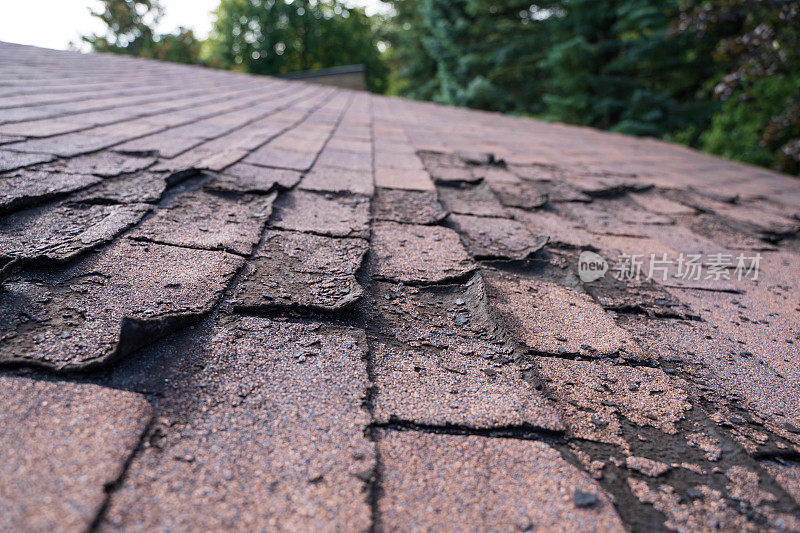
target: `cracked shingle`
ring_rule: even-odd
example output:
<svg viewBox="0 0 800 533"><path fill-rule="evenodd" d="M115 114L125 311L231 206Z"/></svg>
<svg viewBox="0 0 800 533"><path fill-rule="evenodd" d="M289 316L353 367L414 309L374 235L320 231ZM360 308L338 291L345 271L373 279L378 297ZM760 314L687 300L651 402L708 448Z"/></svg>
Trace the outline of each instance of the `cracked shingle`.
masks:
<svg viewBox="0 0 800 533"><path fill-rule="evenodd" d="M278 231L268 231L252 259L248 261L234 295L235 307L247 310L264 310L280 308L297 308L324 311L336 311L349 307L361 297L363 290L356 280L355 275L367 250L367 241L355 238L334 238L296 232Z"/></svg>

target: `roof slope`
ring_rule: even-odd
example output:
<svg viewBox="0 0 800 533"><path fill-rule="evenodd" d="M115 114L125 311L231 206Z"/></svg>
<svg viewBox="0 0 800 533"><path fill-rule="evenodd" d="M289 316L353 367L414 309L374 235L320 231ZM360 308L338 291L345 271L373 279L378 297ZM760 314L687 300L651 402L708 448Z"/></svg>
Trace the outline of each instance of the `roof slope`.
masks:
<svg viewBox="0 0 800 533"><path fill-rule="evenodd" d="M790 177L716 158L664 142L280 80L121 57L77 54L0 43L0 426L0 530L388 529L701 530L800 530L800 246L800 182ZM618 271L591 281L578 267L581 253L600 267ZM735 266L760 254L758 277ZM621 276L640 260L643 277ZM701 274L686 276L690 255Z"/></svg>

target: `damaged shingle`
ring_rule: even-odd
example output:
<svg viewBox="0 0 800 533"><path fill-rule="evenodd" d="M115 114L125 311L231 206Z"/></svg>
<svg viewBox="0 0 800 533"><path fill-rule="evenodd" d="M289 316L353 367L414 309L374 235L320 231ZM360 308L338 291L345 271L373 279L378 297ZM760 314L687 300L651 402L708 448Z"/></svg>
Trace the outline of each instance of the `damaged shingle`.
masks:
<svg viewBox="0 0 800 533"><path fill-rule="evenodd" d="M102 178L86 174L77 174L57 173L34 170L21 170L0 176L0 212L9 211L35 205L99 183Z"/></svg>
<svg viewBox="0 0 800 533"><path fill-rule="evenodd" d="M393 189L377 189L374 201L374 216L376 220L399 222L409 224L436 224L446 217L447 213L439 202L435 191L409 191Z"/></svg>
<svg viewBox="0 0 800 533"><path fill-rule="evenodd" d="M243 255L249 255L260 239L262 231L270 216L275 195L263 196L256 195L224 196L198 190L180 196L171 204L158 210L153 216L142 223L131 234L131 238L173 245L212 250L223 250Z"/></svg>
<svg viewBox="0 0 800 533"><path fill-rule="evenodd" d="M495 439L471 435L467 436L386 430L378 433L378 448L383 474L382 498L378 502L382 523L389 529L429 530L440 531L452 529L455 516L462 529L517 530L540 529L546 531L565 529L585 531L598 530L621 533L625 529L612 504L612 498L593 480L563 459L556 450L541 442L511 439ZM576 506L572 496L576 490L596 495L596 504L590 507Z"/></svg>
<svg viewBox="0 0 800 533"><path fill-rule="evenodd" d="M361 239L334 238L296 232L278 231L268 231L252 259L248 261L239 283L234 292L235 308L249 311L288 308L310 309L327 312L337 311L351 306L361 297L363 290L356 280L355 275L367 250L367 242Z"/></svg>
<svg viewBox="0 0 800 533"><path fill-rule="evenodd" d="M520 260L525 259L544 247L549 240L548 236L537 236L530 233L525 225L516 220L506 219L492 219L463 215L451 215L449 219L462 238L470 254L476 259L501 259Z"/></svg>
<svg viewBox="0 0 800 533"><path fill-rule="evenodd" d="M135 174L105 179L100 183L72 195L70 199L76 202L101 203L157 203L163 196L169 185L180 180L176 177L172 177L164 173L143 172Z"/></svg>
<svg viewBox="0 0 800 533"><path fill-rule="evenodd" d="M452 213L477 216L498 217L506 217L507 214L504 208L496 198L487 184L483 183L478 185L466 187L439 187L438 190L441 201L447 210Z"/></svg>
<svg viewBox="0 0 800 533"><path fill-rule="evenodd" d="M6 280L0 299L0 362L28 363L56 369L82 369L107 363L120 358L207 313L212 309L241 263L241 259L226 253L142 243L121 239L117 243L65 270L45 273L30 273Z"/></svg>
<svg viewBox="0 0 800 533"><path fill-rule="evenodd" d="M376 394L373 400L373 412L378 422L401 420L423 425L458 426L472 428L532 428L559 432L563 427L557 412L534 388L523 380L518 369L510 365L495 366L478 354L467 356L455 350L438 353L429 353L422 349L411 349L378 342L372 345Z"/></svg>
<svg viewBox="0 0 800 533"><path fill-rule="evenodd" d="M293 191L280 198L276 205L276 213L271 222L272 226L281 229L308 232L335 237L352 237L367 238L369 234L369 203L366 198L358 196L339 196L302 191Z"/></svg>
<svg viewBox="0 0 800 533"><path fill-rule="evenodd" d="M163 431L155 445L143 447L132 460L121 487L115 493L101 524L102 529L195 530L313 530L323 524L334 524L350 531L367 531L371 519L367 484L375 467L374 445L363 432L370 419L361 402L368 383L362 334L356 331L330 328L323 332L314 324L281 323L258 317L243 317L219 323L203 346L208 355L197 362L203 366L168 390L160 404L169 412L185 409L187 395L195 407L157 427ZM161 359L185 359L194 355L169 346L156 354Z"/></svg>
<svg viewBox="0 0 800 533"><path fill-rule="evenodd" d="M14 151L0 150L0 172L3 171L11 170L39 163L51 161L56 158L52 155L33 153L23 153Z"/></svg>
<svg viewBox="0 0 800 533"><path fill-rule="evenodd" d="M630 334L615 323L614 319L599 305L586 295L570 288L544 281L534 281L491 272L486 272L485 277L490 290L490 302L499 315L499 319L529 348L535 352L557 355L580 355L590 357L604 357L621 355L636 359L640 351Z"/></svg>
<svg viewBox="0 0 800 533"><path fill-rule="evenodd" d="M96 154L86 155L68 159L64 159L42 166L40 170L51 172L62 172L74 174L91 174L103 177L112 177L145 169L156 161L156 157L137 157L111 152L101 152Z"/></svg>
<svg viewBox="0 0 800 533"><path fill-rule="evenodd" d="M239 163L223 170L207 187L208 189L227 192L246 193L266 194L277 188L284 189L290 189L300 181L301 173L294 170L261 167L243 163Z"/></svg>
<svg viewBox="0 0 800 533"><path fill-rule="evenodd" d="M27 263L53 262L66 261L101 244L111 241L118 234L135 224L152 208L145 204L109 205L74 204L65 203L56 207L47 206L16 212L0 220L0 262L7 260L15 260Z"/></svg>
<svg viewBox="0 0 800 533"><path fill-rule="evenodd" d="M373 264L373 274L376 278L414 284L422 284L439 283L460 278L472 272L476 268L461 244L457 234L448 228L403 224L388 222L377 222L374 226L371 247L371 260Z"/></svg>

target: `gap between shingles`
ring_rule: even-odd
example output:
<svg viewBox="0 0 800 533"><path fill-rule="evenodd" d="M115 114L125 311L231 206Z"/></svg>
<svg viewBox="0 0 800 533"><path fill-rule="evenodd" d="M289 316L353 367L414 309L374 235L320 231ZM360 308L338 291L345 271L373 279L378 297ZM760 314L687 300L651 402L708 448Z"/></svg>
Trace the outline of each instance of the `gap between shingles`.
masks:
<svg viewBox="0 0 800 533"><path fill-rule="evenodd" d="M113 496L122 485L126 478L132 464L144 449L155 419L154 411L139 437L136 447L131 451L123 465L118 476L103 487L104 494L104 498L93 519L86 531L92 533L98 531L103 521L107 514Z"/></svg>

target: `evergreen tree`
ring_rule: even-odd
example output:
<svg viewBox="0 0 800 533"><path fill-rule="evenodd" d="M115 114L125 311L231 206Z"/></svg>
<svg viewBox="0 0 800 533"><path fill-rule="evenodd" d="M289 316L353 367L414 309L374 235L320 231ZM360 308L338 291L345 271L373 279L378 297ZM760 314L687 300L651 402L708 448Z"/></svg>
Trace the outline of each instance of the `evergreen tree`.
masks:
<svg viewBox="0 0 800 533"><path fill-rule="evenodd" d="M388 55L402 81L398 85L398 93L414 98L435 100L441 103L514 112L530 113L540 108L541 70L538 65L547 42L547 29L543 14L549 12L546 8L518 0L396 0L392 2L395 12L385 39L392 44Z"/></svg>
<svg viewBox="0 0 800 533"><path fill-rule="evenodd" d="M543 63L548 71L549 88L543 98L548 118L641 135L661 136L693 126L702 127L708 120L713 108L703 93L704 73L711 68L711 62L703 57L692 58L689 36L670 34L668 25L677 15L679 8L677 1L666 1L655 4L646 0L565 0L552 21L554 43Z"/></svg>
<svg viewBox="0 0 800 533"><path fill-rule="evenodd" d="M385 55L386 62L392 67L390 92L419 100L433 100L437 91L438 83L436 79L436 62L426 49L423 43L425 32L425 24L420 6L423 0L387 0L393 11L392 15L383 20L381 26L381 40L389 45Z"/></svg>

